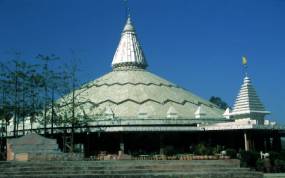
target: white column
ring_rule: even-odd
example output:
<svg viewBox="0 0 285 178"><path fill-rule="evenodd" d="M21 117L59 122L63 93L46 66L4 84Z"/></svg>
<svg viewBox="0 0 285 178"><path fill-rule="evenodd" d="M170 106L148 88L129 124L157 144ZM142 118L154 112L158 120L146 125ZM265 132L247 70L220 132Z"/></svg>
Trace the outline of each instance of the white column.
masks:
<svg viewBox="0 0 285 178"><path fill-rule="evenodd" d="M245 147L245 151L249 151L249 142L247 136L247 134L248 133L244 132L244 141Z"/></svg>

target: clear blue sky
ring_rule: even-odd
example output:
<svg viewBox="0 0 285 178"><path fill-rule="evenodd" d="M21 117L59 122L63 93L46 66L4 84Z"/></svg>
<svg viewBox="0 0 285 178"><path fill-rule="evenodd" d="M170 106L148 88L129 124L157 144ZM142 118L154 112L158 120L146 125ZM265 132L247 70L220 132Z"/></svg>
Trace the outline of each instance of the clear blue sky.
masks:
<svg viewBox="0 0 285 178"><path fill-rule="evenodd" d="M219 96L232 106L243 79L241 61L241 56L246 55L249 61L249 74L258 93L268 110L272 111L271 118L285 124L285 118L285 0L279 0L134 0L129 0L133 21L150 67L149 70L207 99L212 95ZM110 64L119 40L121 31L125 22L125 12L122 0L0 0L0 60L4 60L12 49L23 52L23 58L31 58L39 53L46 54L53 53L69 61L71 48L80 58L80 79L85 82L95 79L111 70Z"/></svg>

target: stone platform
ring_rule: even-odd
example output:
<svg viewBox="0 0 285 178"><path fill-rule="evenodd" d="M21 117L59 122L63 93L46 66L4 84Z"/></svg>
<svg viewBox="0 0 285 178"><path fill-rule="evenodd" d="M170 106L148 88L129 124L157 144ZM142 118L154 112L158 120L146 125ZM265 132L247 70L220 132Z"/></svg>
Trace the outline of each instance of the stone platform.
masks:
<svg viewBox="0 0 285 178"><path fill-rule="evenodd" d="M50 155L60 155L62 154L59 149L57 144L56 139L52 139L46 138L35 133L28 133L27 135L17 138L7 139L7 160L9 161L13 160L22 161L37 159L37 158L44 157L44 159Z"/></svg>
<svg viewBox="0 0 285 178"><path fill-rule="evenodd" d="M54 139L46 138L42 136L35 133L28 133L27 135L17 138L8 139L7 142L7 160L10 161L34 161L55 160L82 160L83 158L83 154L76 153L76 154L65 153L61 152L57 143L56 139Z"/></svg>
<svg viewBox="0 0 285 178"><path fill-rule="evenodd" d="M143 178L153 178L151 177L160 178L168 177L179 178L262 178L264 174L252 171L246 168L239 168L239 160L194 160L190 161L176 160L161 161L143 160L121 160L119 161L36 161L20 162L16 161L0 162L0 178L94 178L124 178L128 177Z"/></svg>

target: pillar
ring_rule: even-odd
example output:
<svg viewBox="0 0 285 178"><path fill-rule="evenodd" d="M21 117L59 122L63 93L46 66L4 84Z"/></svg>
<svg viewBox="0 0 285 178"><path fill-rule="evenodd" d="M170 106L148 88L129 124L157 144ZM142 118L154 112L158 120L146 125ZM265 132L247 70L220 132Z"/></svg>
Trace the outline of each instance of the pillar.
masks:
<svg viewBox="0 0 285 178"><path fill-rule="evenodd" d="M244 145L245 151L249 151L249 142L248 135L245 131L244 134Z"/></svg>

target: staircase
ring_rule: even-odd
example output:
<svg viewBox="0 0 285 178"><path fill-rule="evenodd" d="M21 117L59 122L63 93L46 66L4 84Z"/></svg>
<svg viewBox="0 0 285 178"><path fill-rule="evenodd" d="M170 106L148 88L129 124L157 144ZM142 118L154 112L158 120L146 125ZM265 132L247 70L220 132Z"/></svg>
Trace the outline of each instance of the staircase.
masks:
<svg viewBox="0 0 285 178"><path fill-rule="evenodd" d="M255 171L251 171L247 168L239 168L239 160L191 160L193 161L167 160L156 161L148 160L118 160L116 161L42 161L20 162L13 161L7 162L0 162L0 178L124 178L128 177L141 178L186 178L263 178L263 174Z"/></svg>

